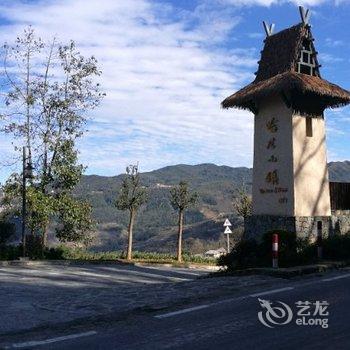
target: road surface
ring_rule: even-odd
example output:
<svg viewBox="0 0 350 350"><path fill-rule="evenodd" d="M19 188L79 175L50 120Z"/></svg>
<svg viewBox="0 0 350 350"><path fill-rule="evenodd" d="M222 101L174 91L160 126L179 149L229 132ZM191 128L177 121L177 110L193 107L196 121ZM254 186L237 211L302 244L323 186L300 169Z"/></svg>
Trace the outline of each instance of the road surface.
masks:
<svg viewBox="0 0 350 350"><path fill-rule="evenodd" d="M274 288L261 287L253 292L241 290L240 294L235 294L232 298L225 296L209 302L193 301L189 304L146 313L135 314L120 321L79 327L61 332L50 330L22 338L21 341L7 343L7 348L64 349L153 349L299 349L350 349L350 269L317 276L313 276L287 282ZM266 321L267 310L262 308L259 299L274 302L273 306L281 306L278 301L288 305L292 313L292 319L285 325L286 318L274 318L275 323L265 323L269 326L262 325L257 316L260 311ZM298 313L297 302L321 303L325 301L330 305L317 313L314 304L310 307L311 316L305 318L309 325L297 325ZM312 324L318 321L308 321L312 318L325 319L324 326ZM282 311L274 309L280 317Z"/></svg>

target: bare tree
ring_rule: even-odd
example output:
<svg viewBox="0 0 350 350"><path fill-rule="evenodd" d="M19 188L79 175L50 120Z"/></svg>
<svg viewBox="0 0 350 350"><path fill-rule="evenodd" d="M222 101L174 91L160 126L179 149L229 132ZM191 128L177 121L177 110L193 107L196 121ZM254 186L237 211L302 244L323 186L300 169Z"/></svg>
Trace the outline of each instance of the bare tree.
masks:
<svg viewBox="0 0 350 350"><path fill-rule="evenodd" d="M126 174L124 178L120 192L116 201L116 205L117 209L122 210L129 210L128 240L127 260L131 260L132 258L133 230L133 226L137 211L142 204L146 203L147 199L147 193L145 188L141 184L140 179L140 175L138 171L138 165L129 165L126 169Z"/></svg>
<svg viewBox="0 0 350 350"><path fill-rule="evenodd" d="M179 215L178 220L178 237L177 254L177 258L178 262L182 262L182 236L184 220L184 213L186 209L192 206L196 203L198 198L198 194L194 192L190 193L187 182L181 181L178 186L173 187L170 191L171 197L171 204L174 209L177 210Z"/></svg>
<svg viewBox="0 0 350 350"><path fill-rule="evenodd" d="M244 219L252 214L252 200L251 195L249 195L245 187L243 186L233 191L233 196L232 203L234 211L237 215L242 217Z"/></svg>

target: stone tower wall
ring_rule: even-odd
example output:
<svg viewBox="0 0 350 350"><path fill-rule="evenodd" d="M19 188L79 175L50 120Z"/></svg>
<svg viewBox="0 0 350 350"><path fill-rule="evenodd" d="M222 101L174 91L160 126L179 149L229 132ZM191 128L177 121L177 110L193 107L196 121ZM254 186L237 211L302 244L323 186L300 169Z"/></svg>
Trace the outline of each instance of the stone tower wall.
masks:
<svg viewBox="0 0 350 350"><path fill-rule="evenodd" d="M288 108L280 96L267 98L259 107L259 111L255 117L254 140L253 191L253 215L293 216L300 217L331 216L325 135L325 122L323 117L310 117L297 114ZM307 131L307 121L311 122L312 136Z"/></svg>
<svg viewBox="0 0 350 350"><path fill-rule="evenodd" d="M292 134L293 133L292 122L292 111L288 109L282 99L276 96L266 100L259 108L259 113L255 116L254 137L253 190L253 215L277 215L294 216L293 165Z"/></svg>
<svg viewBox="0 0 350 350"><path fill-rule="evenodd" d="M329 184L326 152L325 129L325 121L323 117L312 117L309 121L312 125L312 136L307 136L306 127L307 117L296 114L292 117L293 129L293 160L294 182L294 216L331 216Z"/></svg>

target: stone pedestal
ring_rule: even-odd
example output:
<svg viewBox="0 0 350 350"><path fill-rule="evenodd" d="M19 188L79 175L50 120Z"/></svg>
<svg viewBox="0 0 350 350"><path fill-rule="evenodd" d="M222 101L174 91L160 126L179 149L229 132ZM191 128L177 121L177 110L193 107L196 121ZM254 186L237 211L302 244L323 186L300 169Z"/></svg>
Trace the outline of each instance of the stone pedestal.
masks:
<svg viewBox="0 0 350 350"><path fill-rule="evenodd" d="M315 241L317 234L317 222L322 221L322 234L324 238L337 234L344 234L350 232L350 211L333 211L331 216L283 216L261 215L254 215L246 218L244 224L244 237L247 239L253 239L260 240L264 233L273 230L281 230L291 232L295 232L298 238L308 238L311 242Z"/></svg>

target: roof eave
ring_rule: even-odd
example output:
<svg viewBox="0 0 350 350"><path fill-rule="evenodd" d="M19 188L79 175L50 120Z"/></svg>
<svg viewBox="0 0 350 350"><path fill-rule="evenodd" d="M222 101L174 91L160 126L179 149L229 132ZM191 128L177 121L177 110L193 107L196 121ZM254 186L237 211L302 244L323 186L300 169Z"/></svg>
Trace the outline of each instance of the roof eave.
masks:
<svg viewBox="0 0 350 350"><path fill-rule="evenodd" d="M257 83L253 82L222 101L221 106L224 108L236 108L252 110L251 106L257 106L260 99L276 94L285 93L299 95L300 99L304 96L310 98L315 98L320 99L320 107L324 106L324 108L335 108L344 106L350 103L350 92L321 78L313 77L298 73L287 72ZM321 84L324 84L322 89ZM328 91L333 90L331 93Z"/></svg>

